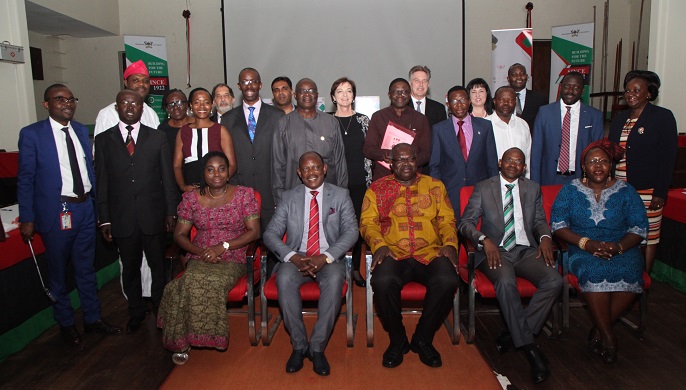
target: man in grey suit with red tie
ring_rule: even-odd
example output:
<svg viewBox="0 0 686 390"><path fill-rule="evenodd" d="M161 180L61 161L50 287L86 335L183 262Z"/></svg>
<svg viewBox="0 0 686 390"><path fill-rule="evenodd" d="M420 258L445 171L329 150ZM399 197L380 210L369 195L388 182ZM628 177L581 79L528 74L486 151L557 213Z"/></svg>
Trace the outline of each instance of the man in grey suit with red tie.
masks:
<svg viewBox="0 0 686 390"><path fill-rule="evenodd" d="M109 242L114 240L118 246L122 265L122 283L128 302L130 318L126 327L127 332L136 331L141 325L147 313L147 306L143 299L140 272L143 251L151 270L152 280L151 295L153 311L156 315L165 285L164 258L165 233L174 231L178 191L173 177L170 151L166 136L162 131L150 128L140 123L144 100L136 91L124 90L117 95L115 106L121 122L95 137L95 153L98 199L98 213L103 237Z"/></svg>
<svg viewBox="0 0 686 390"><path fill-rule="evenodd" d="M511 148L504 153L500 162L501 174L478 183L465 209L458 230L465 237L473 242L479 249L475 255L475 267L489 278L493 284L508 330L496 338L496 347L502 353L513 347L520 349L524 352L531 366L533 382L539 383L547 379L550 374L545 358L534 341L534 335L539 333L545 323L549 313L562 288L562 279L556 269L553 256L551 235L543 208L540 185L523 177L522 174L526 168L524 152L517 148ZM526 278L538 288L525 310L517 288L516 277ZM480 218L481 228L476 230Z"/></svg>
<svg viewBox="0 0 686 390"><path fill-rule="evenodd" d="M471 186L481 181L498 174L498 159L492 126L491 122L482 118L472 117L469 113L470 100L468 91L463 86L454 86L448 92L448 107L453 116L433 126L431 133L431 156L429 164L429 175L444 182L454 210L459 210L460 204L460 189L465 186ZM459 211L455 213L456 221L460 221Z"/></svg>
<svg viewBox="0 0 686 390"><path fill-rule="evenodd" d="M46 248L45 256L49 272L48 287L55 300L53 307L55 320L60 325L62 338L67 344L80 345L83 339L75 326L75 317L67 289L67 268L71 263L83 313L85 333L119 334L122 329L102 321L100 303L97 294L97 284L94 266L95 255L96 219L93 190L95 179L87 128L78 122L72 121L78 101L67 87L61 84L54 84L45 89L43 106L49 113L49 118L30 125L21 130L19 140L18 192L20 232L25 243L31 241L35 232L39 232Z"/></svg>
<svg viewBox="0 0 686 390"><path fill-rule="evenodd" d="M300 157L297 172L303 184L283 193L272 220L263 235L264 244L282 261L275 267L279 304L282 311L285 325L290 334L293 351L286 365L286 373L293 373L301 370L305 356L313 361L313 370L320 376L330 375L330 367L324 353L343 299L341 291L345 281L345 266L343 259L347 251L352 248L359 236L358 226L352 202L346 189L324 182L328 168L320 154L310 151ZM320 292L317 321L313 329L308 343L306 329L303 321L300 285L313 281L318 282ZM286 242L282 241L284 234L288 234Z"/></svg>

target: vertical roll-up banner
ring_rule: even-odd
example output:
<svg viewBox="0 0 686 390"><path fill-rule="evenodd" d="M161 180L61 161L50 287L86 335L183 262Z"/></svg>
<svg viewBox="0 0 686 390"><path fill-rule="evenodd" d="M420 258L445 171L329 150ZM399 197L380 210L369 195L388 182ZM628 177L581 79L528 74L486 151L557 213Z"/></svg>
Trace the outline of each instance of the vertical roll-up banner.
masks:
<svg viewBox="0 0 686 390"><path fill-rule="evenodd" d="M150 92L145 102L153 108L158 115L161 121L165 118L166 114L162 107L162 98L169 89L168 65L166 47L166 37L142 36L137 36L125 35L124 37L126 60L126 66L141 59L146 65L150 75Z"/></svg>
<svg viewBox="0 0 686 390"><path fill-rule="evenodd" d="M504 85L508 85L507 77L508 69L512 64L519 63L523 65L526 69L528 74L531 75L531 62L533 51L533 40L531 28L522 28L516 29L492 30L492 72L491 89L493 94L497 88ZM532 78L529 77L526 88L531 89Z"/></svg>
<svg viewBox="0 0 686 390"><path fill-rule="evenodd" d="M584 75L586 86L591 85L591 74L593 55L594 23L577 24L552 27L551 60L550 101L559 99L559 85L563 77L570 71L575 71ZM580 100L588 105L590 98L590 88L586 87Z"/></svg>

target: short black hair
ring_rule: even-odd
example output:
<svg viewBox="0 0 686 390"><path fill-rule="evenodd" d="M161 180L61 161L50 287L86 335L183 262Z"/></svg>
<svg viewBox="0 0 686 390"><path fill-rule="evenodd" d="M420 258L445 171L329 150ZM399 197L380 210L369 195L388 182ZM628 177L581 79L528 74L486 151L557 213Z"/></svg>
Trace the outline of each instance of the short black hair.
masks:
<svg viewBox="0 0 686 390"><path fill-rule="evenodd" d="M222 151L213 151L208 153L202 157L201 172L202 172L201 176L200 185L200 194L203 195L205 194L205 190L208 186L205 180L204 172L208 163L211 158L217 157L221 158L227 166L227 171L230 166L228 158Z"/></svg>
<svg viewBox="0 0 686 390"><path fill-rule="evenodd" d="M625 77L623 86L625 90L629 82L633 79L638 78L642 79L646 81L648 85L648 91L650 95L647 101L654 101L658 97L659 93L659 89L661 85L661 81L659 77L655 72L643 70L632 70L627 73Z"/></svg>
<svg viewBox="0 0 686 390"><path fill-rule="evenodd" d="M469 92L466 88L462 86L456 85L449 89L446 95L446 99L447 98L449 97L451 93L458 91L465 91L469 99Z"/></svg>
<svg viewBox="0 0 686 390"><path fill-rule="evenodd" d="M398 82L404 82L409 88L410 86L409 82L406 79L402 78L394 78L389 85L388 90L390 93L393 84L397 83Z"/></svg>
<svg viewBox="0 0 686 390"><path fill-rule="evenodd" d="M183 97L183 99L187 101L188 100L185 94L182 90L175 88L174 88L165 93L162 100L162 106L166 111L166 106L168 102L168 97L173 93L180 93Z"/></svg>
<svg viewBox="0 0 686 390"><path fill-rule="evenodd" d="M278 76L273 80L271 84L271 88L273 88L274 84L277 82L281 81L285 81L291 90L293 88L291 79L289 77L285 76Z"/></svg>
<svg viewBox="0 0 686 390"><path fill-rule="evenodd" d="M199 92L203 92L207 93L212 99L212 95L207 89L200 87L194 89L189 93L188 98L189 101L192 101L195 94Z"/></svg>
<svg viewBox="0 0 686 390"><path fill-rule="evenodd" d="M44 101L48 102L48 96L51 90L52 91L53 89L62 88L68 88L63 84L56 83L49 86L48 86L44 92Z"/></svg>

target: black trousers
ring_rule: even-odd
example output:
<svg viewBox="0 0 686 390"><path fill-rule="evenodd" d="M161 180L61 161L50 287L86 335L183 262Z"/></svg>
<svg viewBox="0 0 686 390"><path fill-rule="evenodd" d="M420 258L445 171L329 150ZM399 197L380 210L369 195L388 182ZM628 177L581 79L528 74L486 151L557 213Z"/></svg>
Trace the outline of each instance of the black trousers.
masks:
<svg viewBox="0 0 686 390"><path fill-rule="evenodd" d="M433 260L427 265L420 263L412 258L398 261L388 257L375 267L372 274L371 283L374 293L377 313L385 330L389 333L389 337L392 344L401 344L407 340L406 332L402 321L400 292L403 286L410 281L414 281L426 286L427 290L424 300L422 313L413 337L427 343L432 343L435 334L450 311L459 280L457 272L448 258L444 257L439 257Z"/></svg>
<svg viewBox="0 0 686 390"><path fill-rule="evenodd" d="M142 296L142 291L140 269L142 262L142 253L144 252L151 271L152 282L151 289L151 298L155 315L160 303L166 281L164 263L164 257L166 233L151 235L145 235L137 227L133 235L123 238L115 238L119 251L122 264L122 285L128 301L130 317L144 317L148 308Z"/></svg>

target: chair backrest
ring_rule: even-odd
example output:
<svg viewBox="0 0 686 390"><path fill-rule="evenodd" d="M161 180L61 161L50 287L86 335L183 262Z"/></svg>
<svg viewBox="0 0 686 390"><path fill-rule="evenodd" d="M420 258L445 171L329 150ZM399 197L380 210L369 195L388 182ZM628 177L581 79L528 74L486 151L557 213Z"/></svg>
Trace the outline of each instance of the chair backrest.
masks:
<svg viewBox="0 0 686 390"><path fill-rule="evenodd" d="M554 202L557 195L562 187L562 184L558 184L552 185L541 186L542 200L547 222L550 223L551 214L552 206Z"/></svg>

